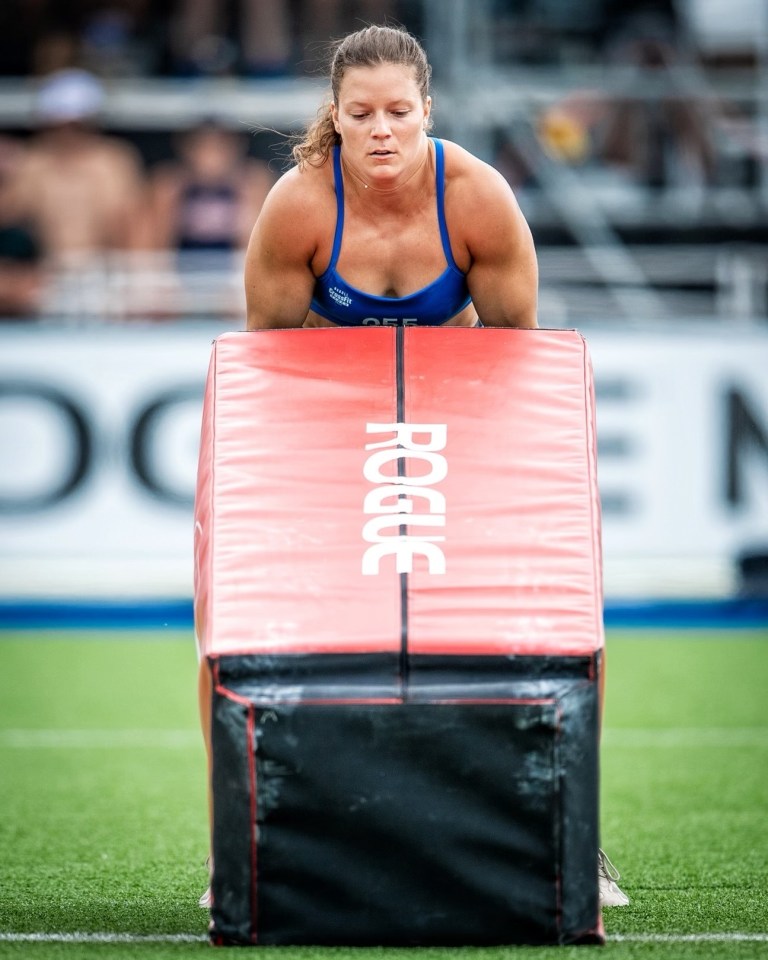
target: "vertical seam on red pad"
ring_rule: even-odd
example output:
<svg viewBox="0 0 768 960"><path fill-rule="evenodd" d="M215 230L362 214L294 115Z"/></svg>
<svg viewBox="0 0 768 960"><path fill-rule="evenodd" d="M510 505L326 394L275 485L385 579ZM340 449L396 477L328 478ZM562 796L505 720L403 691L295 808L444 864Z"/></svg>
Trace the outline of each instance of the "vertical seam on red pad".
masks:
<svg viewBox="0 0 768 960"><path fill-rule="evenodd" d="M408 592L409 584L407 572L398 573L400 608L400 684L402 700L406 701L408 697L409 674L408 633ZM396 417L398 423L405 423L405 328L399 325L395 331ZM406 477L405 457L397 459L397 478ZM406 524L401 524L398 531L400 537L406 536L407 530Z"/></svg>
<svg viewBox="0 0 768 960"><path fill-rule="evenodd" d="M258 921L257 892L257 835L258 831L257 822L257 790L255 722L255 707L249 703L246 726L246 745L248 760L250 811L250 868L251 932L251 942L256 944L258 940L257 925Z"/></svg>

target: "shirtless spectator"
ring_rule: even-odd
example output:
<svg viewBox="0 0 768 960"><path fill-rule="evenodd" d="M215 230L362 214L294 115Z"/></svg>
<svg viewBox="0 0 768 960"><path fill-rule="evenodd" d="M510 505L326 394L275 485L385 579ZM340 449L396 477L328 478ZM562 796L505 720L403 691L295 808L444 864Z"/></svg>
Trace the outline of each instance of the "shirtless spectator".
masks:
<svg viewBox="0 0 768 960"><path fill-rule="evenodd" d="M38 240L46 260L53 266L74 266L83 264L97 253L135 247L137 240L136 212L140 207L144 190L143 169L138 152L126 142L105 135L98 129L97 120L103 101L103 90L97 79L83 70L59 70L42 81L36 100L36 114L40 129L32 138L22 160L0 190L0 206L3 223L22 223L28 226Z"/></svg>

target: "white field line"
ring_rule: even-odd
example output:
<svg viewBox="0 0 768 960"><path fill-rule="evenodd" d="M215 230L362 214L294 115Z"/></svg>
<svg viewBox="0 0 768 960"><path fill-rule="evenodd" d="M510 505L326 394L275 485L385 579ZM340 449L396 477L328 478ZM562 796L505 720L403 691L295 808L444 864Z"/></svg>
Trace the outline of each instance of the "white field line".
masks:
<svg viewBox="0 0 768 960"><path fill-rule="evenodd" d="M750 933L725 932L719 933L667 934L607 934L606 939L610 942L662 943L676 943L733 942L768 942L768 933Z"/></svg>
<svg viewBox="0 0 768 960"><path fill-rule="evenodd" d="M26 933L0 932L0 942L19 943L69 943L73 944L106 943L138 944L149 943L202 943L208 940L207 935L189 934L145 934L93 932L53 933L44 932ZM768 933L758 933L724 932L720 933L664 934L613 934L607 936L607 941L614 943L657 943L661 944L688 943L697 943L768 942Z"/></svg>
<svg viewBox="0 0 768 960"><path fill-rule="evenodd" d="M117 749L121 748L162 749L186 749L202 746L201 735L194 729L0 729L0 748L33 749ZM603 731L602 744L608 748L709 748L768 747L768 727L695 727L649 728L608 728Z"/></svg>
<svg viewBox="0 0 768 960"><path fill-rule="evenodd" d="M0 932L0 942L21 943L69 943L76 944L99 943L118 943L131 944L154 943L190 943L205 942L209 939L206 935L188 934L149 934L145 935L126 933L89 932L57 933L24 933Z"/></svg>

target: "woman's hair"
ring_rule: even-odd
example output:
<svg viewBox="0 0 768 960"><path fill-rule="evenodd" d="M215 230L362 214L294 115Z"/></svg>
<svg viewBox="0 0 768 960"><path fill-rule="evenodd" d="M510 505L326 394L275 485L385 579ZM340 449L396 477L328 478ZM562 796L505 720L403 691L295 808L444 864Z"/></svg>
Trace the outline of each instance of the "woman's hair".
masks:
<svg viewBox="0 0 768 960"><path fill-rule="evenodd" d="M331 104L338 104L340 86L348 68L386 64L399 64L413 68L417 85L424 102L429 95L431 68L424 50L419 41L403 28L372 25L348 35L334 45L330 68L330 97L319 110L317 117L304 134L298 137L292 149L293 160L299 166L306 164L320 166L327 161L334 146L341 142L334 126L331 113Z"/></svg>

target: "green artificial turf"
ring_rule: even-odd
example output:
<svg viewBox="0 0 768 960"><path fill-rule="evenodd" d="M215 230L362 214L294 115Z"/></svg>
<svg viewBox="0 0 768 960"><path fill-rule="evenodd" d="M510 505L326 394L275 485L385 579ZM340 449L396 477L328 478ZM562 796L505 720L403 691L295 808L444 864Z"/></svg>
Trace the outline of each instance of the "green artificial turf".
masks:
<svg viewBox="0 0 768 960"><path fill-rule="evenodd" d="M195 901L206 884L206 819L203 751L196 730L196 657L191 637L181 633L34 633L0 634L0 955L40 958L188 957L211 949L204 940L207 918ZM602 768L602 843L621 871L631 906L604 912L609 941L600 956L624 958L768 957L768 941L647 942L647 936L766 933L768 922L768 637L754 632L679 632L664 633L613 632L608 637L607 691ZM265 960L412 960L427 953L454 960L588 956L590 948L561 948L385 950L258 948ZM68 932L200 936L193 943L42 943L2 940L3 934Z"/></svg>

